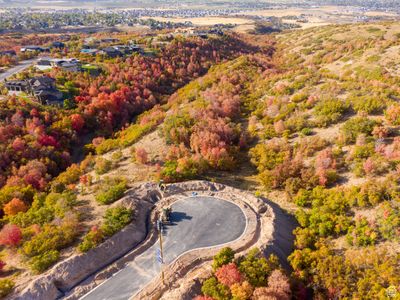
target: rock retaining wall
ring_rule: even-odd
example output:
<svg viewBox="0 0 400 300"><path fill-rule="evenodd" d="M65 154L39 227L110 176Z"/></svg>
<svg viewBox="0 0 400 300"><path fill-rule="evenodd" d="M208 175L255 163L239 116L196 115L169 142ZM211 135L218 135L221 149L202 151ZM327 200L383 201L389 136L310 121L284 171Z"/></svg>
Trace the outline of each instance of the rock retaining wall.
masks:
<svg viewBox="0 0 400 300"><path fill-rule="evenodd" d="M135 210L134 221L128 225L122 230L111 237L97 247L82 254L76 254L69 258L56 264L52 269L34 279L28 286L17 294L10 295L10 299L27 300L52 300L60 298L66 293L94 273L109 265L135 247L146 238L147 232L147 218L154 204L160 197L156 184L146 184L139 187L129 190L124 198L114 203L112 206L121 205Z"/></svg>
<svg viewBox="0 0 400 300"><path fill-rule="evenodd" d="M17 296L12 299L27 300L35 299L50 300L61 298L69 300L76 300L104 281L154 244L158 237L157 232L153 227L157 218L157 213L161 208L178 200L182 197L189 197L194 192L202 196L211 196L232 202L239 206L245 214L247 219L247 226L243 235L238 239L228 244L238 253L244 253L249 249L256 246L262 249L273 240L275 214L271 207L263 201L249 193L230 187L221 184L204 181L190 181L167 185L161 194L156 183L145 183L128 191L126 196L113 205L121 204L127 207L137 207L136 219L121 231L113 236L102 244L84 254L75 255L59 263L50 270L36 279ZM183 299L183 295L187 294L193 284L181 284L177 286L178 281L182 283L187 275L196 272L200 277L202 271L207 270L207 264L218 251L225 245L203 249L196 249L183 254L167 267L165 286L160 282L160 278L155 278L135 296L135 299L158 299L164 294L164 299ZM206 266L200 270L199 266Z"/></svg>

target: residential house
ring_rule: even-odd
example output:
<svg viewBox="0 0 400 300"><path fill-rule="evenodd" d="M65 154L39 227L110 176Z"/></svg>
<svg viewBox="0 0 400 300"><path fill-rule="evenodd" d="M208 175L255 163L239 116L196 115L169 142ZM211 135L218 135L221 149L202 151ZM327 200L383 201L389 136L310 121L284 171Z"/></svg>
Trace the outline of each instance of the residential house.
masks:
<svg viewBox="0 0 400 300"><path fill-rule="evenodd" d="M99 50L97 49L84 48L80 50L80 53L85 54L91 55L95 56L98 52L99 54Z"/></svg>
<svg viewBox="0 0 400 300"><path fill-rule="evenodd" d="M38 46L24 46L26 47L21 47L20 51L23 52L48 52L50 51L49 48L45 48Z"/></svg>
<svg viewBox="0 0 400 300"><path fill-rule="evenodd" d="M116 38L104 38L99 41L102 43L115 43L120 42L120 40Z"/></svg>
<svg viewBox="0 0 400 300"><path fill-rule="evenodd" d="M123 56L123 53L115 48L113 47L107 47L103 49L99 52L102 54L112 58L119 57Z"/></svg>
<svg viewBox="0 0 400 300"><path fill-rule="evenodd" d="M51 69L55 67L57 67L63 69L67 71L77 72L80 71L80 61L74 58L65 58L61 59L47 58L41 58L36 64L36 68L43 71Z"/></svg>
<svg viewBox="0 0 400 300"><path fill-rule="evenodd" d="M56 48L61 49L65 48L65 44L62 42L56 41L51 44L51 48Z"/></svg>
<svg viewBox="0 0 400 300"><path fill-rule="evenodd" d="M132 53L136 52L140 52L143 50L140 47L135 45L136 46L120 45L116 45L111 47L117 50L126 55L132 54Z"/></svg>
<svg viewBox="0 0 400 300"><path fill-rule="evenodd" d="M33 95L37 100L43 104L52 105L63 105L63 95L60 91L56 89L55 83L55 79L45 76L38 77L40 76L25 80L19 80L5 81L5 85L8 90L10 94L17 94L21 92Z"/></svg>
<svg viewBox="0 0 400 300"><path fill-rule="evenodd" d="M5 55L12 56L16 56L16 51L14 50L6 50L4 51L0 51L0 55L5 56Z"/></svg>

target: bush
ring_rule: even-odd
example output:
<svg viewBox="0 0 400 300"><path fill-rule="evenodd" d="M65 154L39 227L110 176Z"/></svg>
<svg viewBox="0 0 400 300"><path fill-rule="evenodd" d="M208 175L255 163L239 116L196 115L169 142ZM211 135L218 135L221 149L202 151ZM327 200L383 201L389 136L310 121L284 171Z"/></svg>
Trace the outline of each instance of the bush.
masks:
<svg viewBox="0 0 400 300"><path fill-rule="evenodd" d="M44 254L53 250L59 250L64 248L72 243L77 234L75 226L66 225L58 226L48 224L42 227L42 231L35 235L31 240L24 243L22 247L22 253L29 257L39 256Z"/></svg>
<svg viewBox="0 0 400 300"><path fill-rule="evenodd" d="M116 201L122 197L127 189L127 184L126 180L122 179L115 178L113 179L106 179L104 185L100 187L100 191L96 194L95 198L98 203L102 204L110 204Z"/></svg>
<svg viewBox="0 0 400 300"><path fill-rule="evenodd" d="M366 96L362 96L351 100L352 105L354 110L358 112L365 112L369 114L378 114L382 112L385 107L384 100L376 97Z"/></svg>
<svg viewBox="0 0 400 300"><path fill-rule="evenodd" d="M253 148L250 151L251 158L251 162L255 165L260 172L267 170L271 170L280 164L284 162L286 158L290 157L290 145L284 141L278 140L274 140L266 144L258 144Z"/></svg>
<svg viewBox="0 0 400 300"><path fill-rule="evenodd" d="M26 212L28 208L26 204L21 200L17 198L13 198L12 200L5 205L3 209L5 214L8 216L10 216L15 215L20 212Z"/></svg>
<svg viewBox="0 0 400 300"><path fill-rule="evenodd" d="M56 250L50 250L40 255L32 257L29 263L31 269L37 274L44 272L46 270L52 265L59 260L59 256L60 256L59 252Z"/></svg>
<svg viewBox="0 0 400 300"><path fill-rule="evenodd" d="M392 241L400 241L400 211L398 207L390 202L385 202L379 207L377 221L378 225L378 229L382 237L387 240Z"/></svg>
<svg viewBox="0 0 400 300"><path fill-rule="evenodd" d="M343 133L344 142L349 143L353 143L357 140L358 135L363 134L370 136L374 128L377 124L378 123L374 120L363 117L355 117L345 122L341 129L342 135Z"/></svg>
<svg viewBox="0 0 400 300"><path fill-rule="evenodd" d="M4 187L0 189L0 206L3 207L3 206L14 198L17 198L27 203L31 202L35 194L35 192L34 188L30 185L26 187L12 186L4 186Z"/></svg>
<svg viewBox="0 0 400 300"><path fill-rule="evenodd" d="M305 127L307 128L303 128L300 133L302 134L300 135L307 136L312 135L313 131L311 128Z"/></svg>
<svg viewBox="0 0 400 300"><path fill-rule="evenodd" d="M0 245L8 246L11 247L15 247L19 245L21 241L22 237L22 232L20 228L16 225L12 224L8 224L4 225L0 232Z"/></svg>
<svg viewBox="0 0 400 300"><path fill-rule="evenodd" d="M117 162L121 160L123 158L123 154L121 150L118 150L114 152L111 157L112 160Z"/></svg>
<svg viewBox="0 0 400 300"><path fill-rule="evenodd" d="M7 279L0 279L0 297L5 297L9 294L10 294L12 290L15 285L15 283L10 279L5 278Z"/></svg>
<svg viewBox="0 0 400 300"><path fill-rule="evenodd" d="M41 194L36 195L29 210L24 213L21 212L9 218L11 223L17 224L22 227L27 227L34 224L42 225L50 222L56 217L62 218L77 204L76 195L72 192L68 191L61 194L53 192L47 195Z"/></svg>
<svg viewBox="0 0 400 300"><path fill-rule="evenodd" d="M385 113L385 117L391 125L400 125L400 105L396 103L397 104L394 104L389 107L388 108Z"/></svg>
<svg viewBox="0 0 400 300"><path fill-rule="evenodd" d="M66 186L70 184L76 183L78 182L81 175L82 175L82 171L78 165L74 164L67 168L67 170L62 173L54 180L53 184L61 183L62 184Z"/></svg>
<svg viewBox="0 0 400 300"><path fill-rule="evenodd" d="M201 290L204 295L212 297L212 299L219 300L228 300L231 298L230 295L230 291L228 287L220 283L218 283L217 279L214 277L212 277L208 279L203 283Z"/></svg>
<svg viewBox="0 0 400 300"><path fill-rule="evenodd" d="M314 111L317 120L317 124L324 127L337 122L341 119L342 115L349 109L349 105L340 100L331 99L329 100L321 101L315 106Z"/></svg>
<svg viewBox="0 0 400 300"><path fill-rule="evenodd" d="M103 233L107 236L111 236L122 229L124 227L131 222L131 221L133 217L133 211L130 209L125 208L121 206L116 206L118 207L108 209L105 214L104 219L104 223L100 228Z"/></svg>
<svg viewBox="0 0 400 300"><path fill-rule="evenodd" d="M82 242L78 247L79 251L84 252L86 252L95 247L103 241L104 237L104 235L102 231L96 226L95 226L91 228L91 229L84 237Z"/></svg>
<svg viewBox="0 0 400 300"><path fill-rule="evenodd" d="M376 243L378 235L374 227L376 226L372 225L371 225L365 217L361 217L356 220L356 221L355 225L350 227L347 236L347 241L348 241L350 245L362 246L366 246L373 245Z"/></svg>
<svg viewBox="0 0 400 300"><path fill-rule="evenodd" d="M262 256L259 249L255 248L250 250L248 254L239 261L239 269L242 274L245 274L246 278L251 285L255 287L259 287L265 285L269 276L273 270L279 267L277 256L271 255L268 260Z"/></svg>
<svg viewBox="0 0 400 300"><path fill-rule="evenodd" d="M172 115L165 119L162 129L163 129L163 134L168 144L174 144L178 145L182 143L189 145L190 137L192 130L193 125L195 124L195 120L188 115Z"/></svg>
<svg viewBox="0 0 400 300"><path fill-rule="evenodd" d="M367 158L371 156L375 153L375 147L374 143L367 143L369 144L361 145L356 145L351 152L351 158L354 159L363 159Z"/></svg>
<svg viewBox="0 0 400 300"><path fill-rule="evenodd" d="M231 249L232 248L226 247L222 249L214 256L213 260L212 267L214 271L221 267L222 266L227 264L233 261L235 252Z"/></svg>
<svg viewBox="0 0 400 300"><path fill-rule="evenodd" d="M293 116L284 122L285 128L289 130L291 132L296 132L300 131L308 126L308 122L305 116L304 115L301 115L297 116Z"/></svg>
<svg viewBox="0 0 400 300"><path fill-rule="evenodd" d="M142 164L146 164L148 161L148 155L147 151L143 148L136 148L135 153L135 159L138 163Z"/></svg>
<svg viewBox="0 0 400 300"><path fill-rule="evenodd" d="M170 160L166 161L161 172L160 177L166 182L174 182L183 180L194 179L197 175L201 173L205 163L201 162L199 163L190 158L186 159L183 158L178 160Z"/></svg>
<svg viewBox="0 0 400 300"><path fill-rule="evenodd" d="M104 158L100 157L99 156L96 160L95 166L95 170L97 174L102 175L100 174L104 174L108 172L112 169L112 162Z"/></svg>
<svg viewBox="0 0 400 300"><path fill-rule="evenodd" d="M120 147L120 141L117 139L109 139L105 140L99 145L95 148L96 152L96 154L98 154L100 155L108 152L112 150L116 149Z"/></svg>

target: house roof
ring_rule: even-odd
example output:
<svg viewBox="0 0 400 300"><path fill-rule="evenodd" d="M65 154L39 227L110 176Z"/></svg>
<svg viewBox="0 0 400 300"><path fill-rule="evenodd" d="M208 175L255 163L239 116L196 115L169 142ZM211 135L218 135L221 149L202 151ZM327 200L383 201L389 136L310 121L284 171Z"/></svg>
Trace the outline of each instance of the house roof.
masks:
<svg viewBox="0 0 400 300"><path fill-rule="evenodd" d="M31 79L29 81L32 86L37 86L35 87L44 86L51 86L54 84L55 80L55 79L46 76L42 76L40 77L34 77Z"/></svg>

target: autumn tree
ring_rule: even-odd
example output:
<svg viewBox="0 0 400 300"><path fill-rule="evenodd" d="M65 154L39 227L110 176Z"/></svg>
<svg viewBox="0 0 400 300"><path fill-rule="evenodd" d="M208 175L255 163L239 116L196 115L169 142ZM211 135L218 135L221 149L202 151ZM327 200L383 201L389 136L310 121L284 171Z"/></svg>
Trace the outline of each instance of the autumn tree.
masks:
<svg viewBox="0 0 400 300"><path fill-rule="evenodd" d="M11 216L16 214L20 212L25 212L28 208L26 204L21 200L17 198L13 198L11 201L4 205L4 208L3 208L6 215Z"/></svg>
<svg viewBox="0 0 400 300"><path fill-rule="evenodd" d="M248 281L245 281L241 283L234 283L231 287L231 292L234 300L246 300L251 299L252 294L254 289Z"/></svg>
<svg viewBox="0 0 400 300"><path fill-rule="evenodd" d="M241 283L243 279L242 280L242 276L235 263L230 263L220 267L220 268L216 270L215 275L220 283L221 283L229 287L236 283Z"/></svg>
<svg viewBox="0 0 400 300"><path fill-rule="evenodd" d="M201 290L204 295L211 297L216 300L229 300L231 295L230 296L230 291L228 287L218 282L218 281L215 277L211 277L204 282Z"/></svg>
<svg viewBox="0 0 400 300"><path fill-rule="evenodd" d="M260 252L257 248L254 248L243 258L239 262L239 269L241 273L245 275L246 278L252 286L257 287L263 286L267 281L268 277L274 268L277 268L278 264L276 256L270 256L269 260L262 256Z"/></svg>
<svg viewBox="0 0 400 300"><path fill-rule="evenodd" d="M232 262L234 258L234 252L231 248L227 247L225 247L222 249L214 256L212 266L214 271L223 266Z"/></svg>
<svg viewBox="0 0 400 300"><path fill-rule="evenodd" d="M17 225L11 224L7 224L1 229L0 234L0 244L6 246L13 247L17 246L20 242L22 237L22 233L20 229Z"/></svg>

